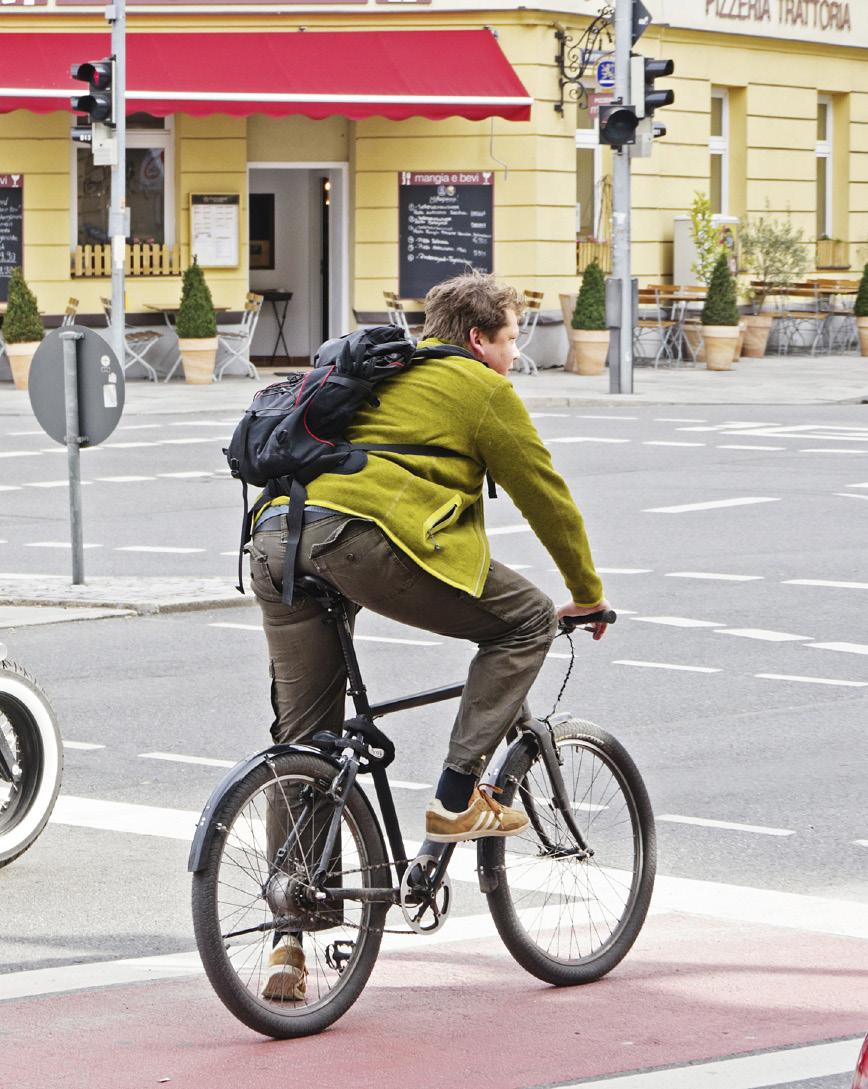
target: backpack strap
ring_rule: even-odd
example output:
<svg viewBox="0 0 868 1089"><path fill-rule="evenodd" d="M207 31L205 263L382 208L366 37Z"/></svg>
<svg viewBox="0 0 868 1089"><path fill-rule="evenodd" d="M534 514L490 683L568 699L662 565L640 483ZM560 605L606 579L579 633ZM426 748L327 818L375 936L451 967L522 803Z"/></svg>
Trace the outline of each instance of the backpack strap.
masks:
<svg viewBox="0 0 868 1089"><path fill-rule="evenodd" d="M458 345L448 344L433 345L417 349L413 356L413 360L419 360L439 358L458 357L466 358L487 366L467 349Z"/></svg>
<svg viewBox="0 0 868 1089"><path fill-rule="evenodd" d="M284 559L282 601L287 605L292 605L295 576L295 567L299 543L304 523L305 502L307 493L305 486L294 478L289 491L289 511L286 517L287 539Z"/></svg>

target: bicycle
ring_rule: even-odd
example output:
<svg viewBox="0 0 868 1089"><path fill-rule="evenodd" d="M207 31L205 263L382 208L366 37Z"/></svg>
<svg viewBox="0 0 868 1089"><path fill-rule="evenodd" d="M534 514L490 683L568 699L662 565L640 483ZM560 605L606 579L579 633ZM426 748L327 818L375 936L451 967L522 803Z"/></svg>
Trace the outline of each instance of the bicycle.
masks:
<svg viewBox="0 0 868 1089"><path fill-rule="evenodd" d="M60 789L63 767L63 746L55 715L46 695L31 675L19 664L7 658L6 647L0 643L0 867L8 865L32 845L47 823Z"/></svg>
<svg viewBox="0 0 868 1089"><path fill-rule="evenodd" d="M187 868L193 873L192 906L195 937L207 976L224 1005L250 1029L278 1039L317 1034L341 1017L359 997L377 958L389 907L399 906L410 932L431 933L445 924L452 898L447 868L457 844L437 844L437 851L408 860L386 772L395 755L394 745L373 721L383 715L461 696L462 683L371 705L360 673L346 603L338 591L317 577L297 579L296 588L316 600L339 633L355 714L343 723L342 733L318 732L309 744L276 745L237 764L215 788L198 823ZM625 749L612 736L591 723L562 714L510 733L507 749L492 762L482 779L506 805L523 808L530 822L519 836L477 840L478 876L498 933L517 962L539 979L559 987L593 982L612 970L633 946L648 911L657 864L653 813L641 776ZM262 995L272 949L289 933L302 937L308 973L304 999L277 1002ZM391 853L370 800L356 782L360 774L371 774ZM610 613L575 619L577 624L616 617Z"/></svg>

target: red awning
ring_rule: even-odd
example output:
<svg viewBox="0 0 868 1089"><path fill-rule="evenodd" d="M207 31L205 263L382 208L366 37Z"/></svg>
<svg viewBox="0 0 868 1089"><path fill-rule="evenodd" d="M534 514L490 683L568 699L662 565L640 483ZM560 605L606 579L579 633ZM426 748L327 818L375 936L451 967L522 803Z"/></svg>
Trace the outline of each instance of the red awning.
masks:
<svg viewBox="0 0 868 1089"><path fill-rule="evenodd" d="M436 119L457 116L475 120L496 116L511 120L528 120L532 101L491 32L481 30L313 32L301 31L170 33L127 33L127 113L144 112L160 116L177 113L201 116L218 113L240 116L259 113L275 116L299 114L318 119L338 114L355 120L375 115L397 120L415 116ZM74 83L69 75L71 64L102 58L110 53L110 34L36 33L0 33L0 113L20 109L43 113L70 109L69 96L82 93L84 85Z"/></svg>

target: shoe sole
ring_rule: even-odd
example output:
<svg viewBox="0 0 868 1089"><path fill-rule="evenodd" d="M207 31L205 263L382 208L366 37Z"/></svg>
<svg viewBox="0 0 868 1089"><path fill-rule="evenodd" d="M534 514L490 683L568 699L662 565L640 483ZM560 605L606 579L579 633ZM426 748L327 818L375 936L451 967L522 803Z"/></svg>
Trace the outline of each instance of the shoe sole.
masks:
<svg viewBox="0 0 868 1089"><path fill-rule="evenodd" d="M484 838L505 838L516 835L526 830L527 824L509 831L503 830L480 830L462 833L438 833L426 832L426 838L431 841L441 843L446 843L468 841Z"/></svg>

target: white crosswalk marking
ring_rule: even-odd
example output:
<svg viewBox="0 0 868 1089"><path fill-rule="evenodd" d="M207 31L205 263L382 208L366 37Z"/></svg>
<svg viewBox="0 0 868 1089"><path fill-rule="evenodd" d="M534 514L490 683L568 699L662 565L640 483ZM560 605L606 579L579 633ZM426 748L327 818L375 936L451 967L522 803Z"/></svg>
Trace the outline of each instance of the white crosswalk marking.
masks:
<svg viewBox="0 0 868 1089"><path fill-rule="evenodd" d="M741 497L722 500L707 501L663 507L643 509L643 513L682 513L757 504L780 501L780 497Z"/></svg>

